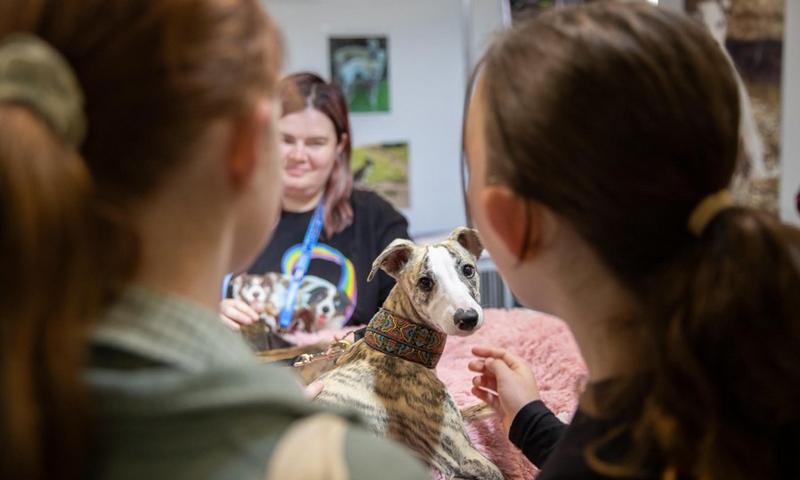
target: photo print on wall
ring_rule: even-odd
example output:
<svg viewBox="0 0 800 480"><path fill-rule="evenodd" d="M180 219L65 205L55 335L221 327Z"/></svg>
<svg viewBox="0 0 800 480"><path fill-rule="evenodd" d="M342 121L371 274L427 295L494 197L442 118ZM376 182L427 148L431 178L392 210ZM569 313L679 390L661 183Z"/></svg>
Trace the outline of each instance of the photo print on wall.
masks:
<svg viewBox="0 0 800 480"><path fill-rule="evenodd" d="M405 142L395 142L354 146L352 153L352 166L355 188L370 189L382 196L397 209L410 207L409 196L409 144Z"/></svg>
<svg viewBox="0 0 800 480"><path fill-rule="evenodd" d="M708 26L715 39L723 46L733 61L742 80L742 146L738 167L733 179L732 192L738 203L764 210L779 215L781 96L782 54L784 32L785 0L685 0L686 11Z"/></svg>
<svg viewBox="0 0 800 480"><path fill-rule="evenodd" d="M372 36L368 37L329 37L330 70L332 81L341 87L345 94L348 101L348 106L351 112L386 112L390 111L388 71L388 42L386 36Z"/></svg>

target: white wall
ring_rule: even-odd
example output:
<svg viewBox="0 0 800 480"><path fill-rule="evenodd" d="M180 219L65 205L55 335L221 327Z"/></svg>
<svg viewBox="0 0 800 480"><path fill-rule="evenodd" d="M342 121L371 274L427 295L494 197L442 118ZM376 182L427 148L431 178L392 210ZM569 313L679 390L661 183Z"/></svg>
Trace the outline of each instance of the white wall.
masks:
<svg viewBox="0 0 800 480"><path fill-rule="evenodd" d="M462 0L263 0L280 25L286 38L288 58L285 71L310 70L329 76L327 39L329 35L386 35L389 39L389 68L391 112L386 114L352 114L353 142L360 144L389 141L410 141L410 207L403 210L410 221L411 234L417 236L445 232L465 222L459 176L460 132L467 67L465 53ZM800 186L800 0L786 0L782 96L782 131L780 204L782 219L800 225L800 218L795 207L795 196ZM493 33L502 26L500 0L472 0L472 21L469 25L471 61L476 61ZM659 5L682 9L685 0L660 0Z"/></svg>
<svg viewBox="0 0 800 480"><path fill-rule="evenodd" d="M465 222L460 183L460 141L463 104L467 70L462 28L462 0L413 0L391 1L361 0L265 0L265 5L282 29L286 42L287 59L286 72L311 70L329 79L328 36L344 36L383 35L388 36L390 100L390 113L352 113L351 118L354 145L408 140L410 148L410 207L403 210L410 222L410 233L415 236L447 231ZM500 24L499 0L474 0L476 13L473 31L484 36L494 23ZM496 15L491 7L492 2L497 5Z"/></svg>
<svg viewBox="0 0 800 480"><path fill-rule="evenodd" d="M471 46L473 66L479 59L482 53L493 39L496 34L503 29L502 4L502 0L471 0L472 6L472 18L470 32L472 39Z"/></svg>
<svg viewBox="0 0 800 480"><path fill-rule="evenodd" d="M786 0L785 33L783 45L783 74L781 94L782 100L781 166L782 172L780 190L780 204L781 218L800 227L800 216L797 211L796 204L796 196L800 187L800 0Z"/></svg>

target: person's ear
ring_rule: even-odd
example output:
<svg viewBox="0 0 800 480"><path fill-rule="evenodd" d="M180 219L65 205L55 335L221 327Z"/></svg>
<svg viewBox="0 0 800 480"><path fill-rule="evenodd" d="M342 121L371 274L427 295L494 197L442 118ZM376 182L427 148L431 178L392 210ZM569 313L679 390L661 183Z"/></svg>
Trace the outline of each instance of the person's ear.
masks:
<svg viewBox="0 0 800 480"><path fill-rule="evenodd" d="M341 155L349 141L349 137L346 133L342 133L341 137L340 138L336 149L336 153L337 157Z"/></svg>
<svg viewBox="0 0 800 480"><path fill-rule="evenodd" d="M272 102L265 101L258 104L251 115L241 119L232 121L229 153L227 161L227 173L232 185L238 189L247 184L253 176L255 171L262 156L266 155L268 150L275 147L274 139L266 138L274 133L276 118L275 111L276 105Z"/></svg>
<svg viewBox="0 0 800 480"><path fill-rule="evenodd" d="M484 188L482 195L482 199L488 220L497 236L505 245L509 253L518 256L520 261L536 255L541 242L544 221L542 206L534 201L520 197L509 188L501 185L491 185Z"/></svg>

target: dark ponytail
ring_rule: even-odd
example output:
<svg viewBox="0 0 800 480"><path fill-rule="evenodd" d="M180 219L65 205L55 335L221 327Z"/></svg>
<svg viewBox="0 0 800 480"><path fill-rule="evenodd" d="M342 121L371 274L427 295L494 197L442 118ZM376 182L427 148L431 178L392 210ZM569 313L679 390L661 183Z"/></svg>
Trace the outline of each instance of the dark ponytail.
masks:
<svg viewBox="0 0 800 480"><path fill-rule="evenodd" d="M800 467L795 452L786 451L789 445L798 446L800 427L800 257L800 231L783 224L767 213L744 208L731 208L715 217L690 249L650 283L648 304L653 326L653 390L648 394L639 431L656 432L659 447L672 455L680 472L704 478L747 479L796 478ZM665 423L674 426L664 430Z"/></svg>

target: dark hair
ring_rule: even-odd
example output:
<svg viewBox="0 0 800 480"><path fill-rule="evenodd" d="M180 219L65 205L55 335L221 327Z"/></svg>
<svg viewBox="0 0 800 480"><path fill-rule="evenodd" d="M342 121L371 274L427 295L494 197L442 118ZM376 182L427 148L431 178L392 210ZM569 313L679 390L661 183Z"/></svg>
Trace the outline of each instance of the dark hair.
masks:
<svg viewBox="0 0 800 480"><path fill-rule="evenodd" d="M21 104L0 103L0 259L0 302L3 306L0 323L0 440L0 471L10 478L43 479L84 479L89 465L89 401L81 376L88 356L86 338L93 319L107 305L138 266L138 239L125 216L132 202L155 191L164 177L179 168L213 120L223 118L244 119L262 97L276 92L281 59L278 34L257 0L117 0L113 1L5 0L0 7L0 40L15 32L29 32L47 41L69 61L85 94L89 132L79 152L59 139L48 123Z"/></svg>
<svg viewBox="0 0 800 480"><path fill-rule="evenodd" d="M639 303L616 327L632 329L640 343L630 345L635 363L647 369L646 377L621 378L597 405L601 415L618 415L631 398L641 399L641 414L628 426L637 446L626 465L610 465L596 455L605 438L587 452L591 466L608 474L623 476L636 473L648 451L656 450L664 457L665 470L694 478L777 479L790 468L797 474L798 460L782 441L797 446L800 425L800 233L767 214L746 208L731 208L717 215L697 239L686 227L692 210L706 197L727 187L735 168L739 135L739 98L731 64L706 29L684 14L643 3L600 2L580 7L553 10L512 28L490 47L479 65L486 109L487 181L507 185L522 197L542 203L571 224Z"/></svg>
<svg viewBox="0 0 800 480"><path fill-rule="evenodd" d="M291 74L283 79L281 93L284 115L297 112L307 108L312 108L326 115L334 125L337 144L344 142L342 151L335 161L330 177L326 185L324 194L325 206L323 225L325 235L329 237L343 230L353 222L353 212L350 200L353 189L353 181L351 169L351 161L352 145L347 103L345 96L340 87L333 83L327 82L316 74L305 72Z"/></svg>

